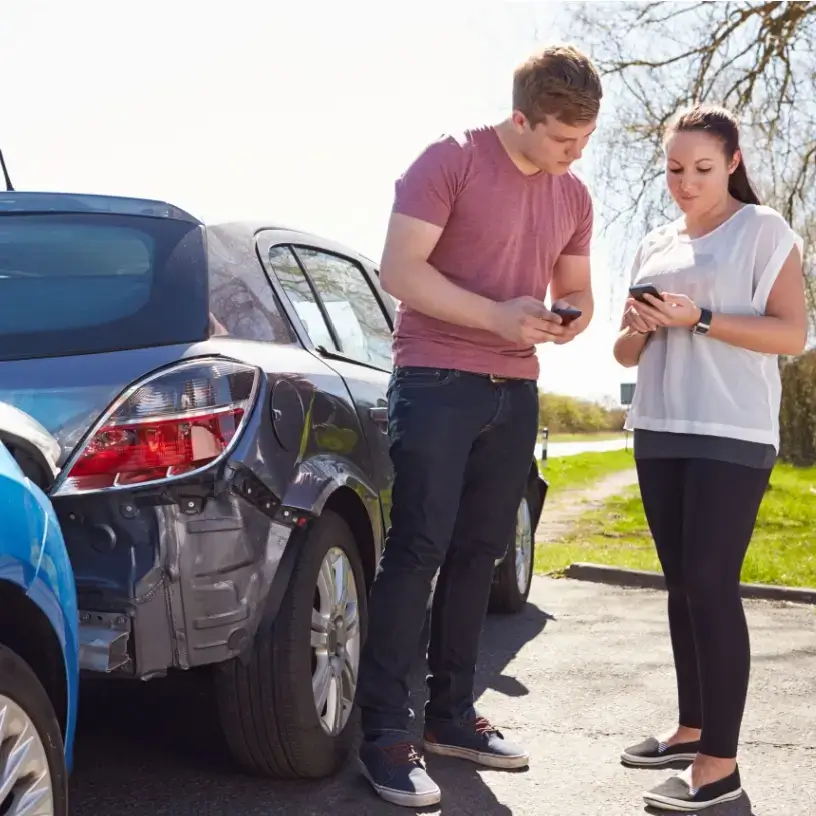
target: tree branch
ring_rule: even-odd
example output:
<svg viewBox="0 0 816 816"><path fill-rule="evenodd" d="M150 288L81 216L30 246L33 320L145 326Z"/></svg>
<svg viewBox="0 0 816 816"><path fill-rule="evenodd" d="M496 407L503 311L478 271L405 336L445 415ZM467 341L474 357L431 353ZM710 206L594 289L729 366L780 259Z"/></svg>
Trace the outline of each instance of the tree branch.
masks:
<svg viewBox="0 0 816 816"><path fill-rule="evenodd" d="M606 2L580 5L573 18L582 37L592 44L592 53L617 102L614 119L598 136L603 157L597 173L604 186L606 226L618 228L636 218L647 230L667 214L670 200L660 179L662 172L662 139L667 123L680 106L701 102L723 103L742 118L742 146L764 200L776 202L785 217L816 237L816 33L816 2L720 2L667 3ZM816 272L816 254L813 241L809 242L806 270ZM816 315L816 276L808 279L809 296ZM615 246L629 249L631 229Z"/></svg>

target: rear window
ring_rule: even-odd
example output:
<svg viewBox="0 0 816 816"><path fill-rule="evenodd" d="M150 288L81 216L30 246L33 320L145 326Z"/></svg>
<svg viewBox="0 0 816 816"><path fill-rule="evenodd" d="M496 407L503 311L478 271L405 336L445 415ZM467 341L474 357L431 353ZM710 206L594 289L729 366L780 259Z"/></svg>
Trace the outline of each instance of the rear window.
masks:
<svg viewBox="0 0 816 816"><path fill-rule="evenodd" d="M0 215L0 360L81 354L199 341L208 337L207 271L204 235L201 226L171 219L93 214L43 214L21 215Z"/></svg>

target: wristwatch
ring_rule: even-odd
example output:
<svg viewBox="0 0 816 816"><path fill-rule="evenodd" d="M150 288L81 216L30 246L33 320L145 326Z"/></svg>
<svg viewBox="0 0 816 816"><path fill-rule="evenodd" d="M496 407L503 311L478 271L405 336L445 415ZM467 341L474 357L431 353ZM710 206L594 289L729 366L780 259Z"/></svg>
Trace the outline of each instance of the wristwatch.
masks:
<svg viewBox="0 0 816 816"><path fill-rule="evenodd" d="M692 334L703 335L709 331L712 318L712 313L709 309L701 308L700 310L701 314L697 323L692 326Z"/></svg>

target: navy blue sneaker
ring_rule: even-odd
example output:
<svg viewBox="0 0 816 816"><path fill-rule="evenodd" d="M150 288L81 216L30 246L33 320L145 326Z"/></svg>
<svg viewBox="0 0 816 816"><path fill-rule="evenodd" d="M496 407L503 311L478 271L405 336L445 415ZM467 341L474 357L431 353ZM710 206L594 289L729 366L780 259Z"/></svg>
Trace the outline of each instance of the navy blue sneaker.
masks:
<svg viewBox="0 0 816 816"><path fill-rule="evenodd" d="M373 741L364 741L360 747L359 762L362 773L382 799L393 804L408 807L419 808L438 804L441 799L441 791L426 771L422 758L406 732L390 732Z"/></svg>
<svg viewBox="0 0 816 816"><path fill-rule="evenodd" d="M426 753L466 759L484 766L499 769L514 769L526 767L529 763L529 756L526 751L506 740L499 730L483 717L478 716L462 720L425 720L424 745Z"/></svg>

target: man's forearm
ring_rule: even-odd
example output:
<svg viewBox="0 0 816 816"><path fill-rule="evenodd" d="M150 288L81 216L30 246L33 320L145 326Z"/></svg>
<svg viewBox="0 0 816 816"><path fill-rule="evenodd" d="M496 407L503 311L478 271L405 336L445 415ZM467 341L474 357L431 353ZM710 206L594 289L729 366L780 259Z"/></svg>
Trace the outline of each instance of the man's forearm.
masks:
<svg viewBox="0 0 816 816"><path fill-rule="evenodd" d="M489 331L493 331L495 301L466 290L453 283L427 262L413 260L401 262L398 268L390 268L384 264L380 274L382 286L390 295L419 312L449 323Z"/></svg>

